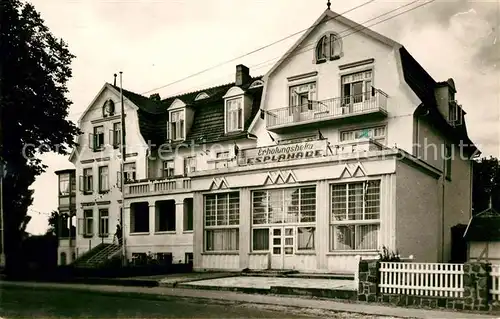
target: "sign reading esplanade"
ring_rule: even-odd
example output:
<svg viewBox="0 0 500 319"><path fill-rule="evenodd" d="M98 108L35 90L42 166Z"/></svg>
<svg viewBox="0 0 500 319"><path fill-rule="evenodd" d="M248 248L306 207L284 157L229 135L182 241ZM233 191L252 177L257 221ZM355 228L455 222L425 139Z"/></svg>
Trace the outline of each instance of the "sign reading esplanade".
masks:
<svg viewBox="0 0 500 319"><path fill-rule="evenodd" d="M299 159L320 157L324 156L326 149L326 140L320 140L316 141L312 141L279 145L246 150L244 151L245 163L248 165L264 163L277 162Z"/></svg>

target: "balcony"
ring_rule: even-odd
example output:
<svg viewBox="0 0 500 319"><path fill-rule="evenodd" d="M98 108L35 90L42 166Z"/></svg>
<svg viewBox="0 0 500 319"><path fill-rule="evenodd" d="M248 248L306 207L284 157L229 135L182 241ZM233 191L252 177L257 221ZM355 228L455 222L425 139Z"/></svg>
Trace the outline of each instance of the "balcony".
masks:
<svg viewBox="0 0 500 319"><path fill-rule="evenodd" d="M281 133L299 128L315 127L319 124L338 122L348 123L352 122L381 119L387 116L386 104L388 96L382 90L375 89L374 91L361 94L335 98L319 101L310 101L306 104L295 106L269 110L266 117L267 119L266 125L268 130L277 133Z"/></svg>
<svg viewBox="0 0 500 319"><path fill-rule="evenodd" d="M124 195L126 197L135 197L151 195L158 195L165 194L180 193L188 191L191 189L191 180L188 178L171 178L173 179L168 179L139 181L130 183L126 183L124 186L125 190Z"/></svg>
<svg viewBox="0 0 500 319"><path fill-rule="evenodd" d="M63 211L69 211L76 210L76 199L75 194L71 194L73 195L59 195L59 201L58 210Z"/></svg>

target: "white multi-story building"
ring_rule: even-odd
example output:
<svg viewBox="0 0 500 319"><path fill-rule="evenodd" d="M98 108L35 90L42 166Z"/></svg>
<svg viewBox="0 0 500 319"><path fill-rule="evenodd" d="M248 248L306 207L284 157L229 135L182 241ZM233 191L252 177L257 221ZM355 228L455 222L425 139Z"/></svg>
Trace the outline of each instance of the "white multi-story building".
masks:
<svg viewBox="0 0 500 319"><path fill-rule="evenodd" d="M400 44L326 9L313 25L264 77L251 77L248 67L237 65L235 82L161 100L156 96L149 99L125 90L127 155L129 181L124 186L124 234L128 258L151 254L175 262L193 262L195 270L290 269L311 272L353 272L357 255L375 257L383 246L426 262L451 260L451 226L469 221L471 214L472 167L470 158L479 152L468 137L463 110L455 99L456 88L452 79L437 83ZM117 151L101 132L114 136L113 125L120 116L103 113L109 100L118 101L117 88L106 84L81 120L79 125L87 135L81 137L81 146L72 157L78 176L77 216L82 221L78 226L77 247L81 252L101 242L101 226L114 227L120 214L119 189L112 189L118 168ZM100 174L103 166L108 166L108 192L99 196ZM95 153L84 144L90 140L110 153ZM347 27L361 30L347 37L339 36ZM108 221L104 222L100 212L107 210ZM92 195L84 195L91 184Z"/></svg>

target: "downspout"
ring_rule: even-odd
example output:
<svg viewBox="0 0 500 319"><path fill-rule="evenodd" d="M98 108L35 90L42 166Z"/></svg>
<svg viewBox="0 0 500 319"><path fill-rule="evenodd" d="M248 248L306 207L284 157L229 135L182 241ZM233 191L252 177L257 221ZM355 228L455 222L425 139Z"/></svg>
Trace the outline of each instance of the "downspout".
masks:
<svg viewBox="0 0 500 319"><path fill-rule="evenodd" d="M442 178L442 203L441 218L442 216L441 223L441 262L445 263L444 256L444 241L445 233L444 229L445 227L444 223L445 219L445 177L443 173Z"/></svg>

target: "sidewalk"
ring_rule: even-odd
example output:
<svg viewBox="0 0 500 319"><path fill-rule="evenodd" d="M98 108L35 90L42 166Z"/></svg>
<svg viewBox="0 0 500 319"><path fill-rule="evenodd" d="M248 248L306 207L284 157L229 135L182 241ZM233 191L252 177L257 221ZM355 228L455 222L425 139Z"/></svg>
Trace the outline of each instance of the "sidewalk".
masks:
<svg viewBox="0 0 500 319"><path fill-rule="evenodd" d="M475 318L498 318L499 316L466 312L455 312L435 310L428 310L409 308L402 308L358 302L354 303L326 300L310 299L291 297L286 297L267 295L252 295L234 292L160 287L137 287L115 286L72 284L39 283L33 282L14 282L0 281L0 290L2 286L20 286L30 288L51 288L90 291L108 294L109 293L123 293L132 297L155 298L169 297L196 298L259 304L318 309L343 312L361 313L369 315L390 316L404 318Z"/></svg>

